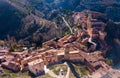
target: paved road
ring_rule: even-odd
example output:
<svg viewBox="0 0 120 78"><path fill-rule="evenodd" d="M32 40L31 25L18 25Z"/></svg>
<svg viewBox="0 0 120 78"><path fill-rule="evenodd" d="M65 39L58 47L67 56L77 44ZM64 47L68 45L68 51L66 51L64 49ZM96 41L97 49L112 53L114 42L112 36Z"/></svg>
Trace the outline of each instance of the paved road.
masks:
<svg viewBox="0 0 120 78"><path fill-rule="evenodd" d="M69 78L70 72L70 68L68 67L66 76L65 77L65 78Z"/></svg>
<svg viewBox="0 0 120 78"><path fill-rule="evenodd" d="M54 78L60 78L60 77L50 70L47 72L47 73Z"/></svg>
<svg viewBox="0 0 120 78"><path fill-rule="evenodd" d="M44 69L45 71L45 73L47 73L54 78L69 78L70 72L70 68L67 63L63 63L68 66L67 72L66 76L57 75L52 71L48 69Z"/></svg>
<svg viewBox="0 0 120 78"><path fill-rule="evenodd" d="M71 33L72 34L73 34L73 30L72 29L68 23L65 19L66 18L62 17L63 20L66 25L69 29Z"/></svg>
<svg viewBox="0 0 120 78"><path fill-rule="evenodd" d="M70 68L67 63L65 63L67 66L68 67L66 76L65 77L65 78L69 78L70 74Z"/></svg>
<svg viewBox="0 0 120 78"><path fill-rule="evenodd" d="M75 77L76 78L80 78L79 74L77 73L73 65L69 62L67 62L68 66L68 68L69 66L72 72Z"/></svg>

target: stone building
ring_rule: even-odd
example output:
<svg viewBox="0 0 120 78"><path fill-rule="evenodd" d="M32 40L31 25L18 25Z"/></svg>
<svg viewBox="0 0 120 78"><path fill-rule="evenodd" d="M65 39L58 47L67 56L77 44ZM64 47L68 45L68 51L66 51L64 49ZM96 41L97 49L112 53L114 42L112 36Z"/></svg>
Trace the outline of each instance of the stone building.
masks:
<svg viewBox="0 0 120 78"><path fill-rule="evenodd" d="M36 60L35 60L31 62L28 63L28 68L31 73L36 76L46 73L44 71L44 61L42 59L38 59Z"/></svg>

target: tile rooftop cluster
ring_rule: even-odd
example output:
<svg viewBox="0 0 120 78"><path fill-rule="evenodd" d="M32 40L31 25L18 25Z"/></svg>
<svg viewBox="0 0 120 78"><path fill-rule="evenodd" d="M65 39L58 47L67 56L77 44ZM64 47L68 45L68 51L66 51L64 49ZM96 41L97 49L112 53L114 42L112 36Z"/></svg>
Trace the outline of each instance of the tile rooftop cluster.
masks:
<svg viewBox="0 0 120 78"><path fill-rule="evenodd" d="M105 23L101 22L102 21L97 20L97 17L104 17L103 13L102 15L101 13L100 15L90 11L86 11L87 15L83 14L86 12L78 12L73 15L74 23L80 25L82 25L82 29L84 30L81 30L74 34L65 36L62 38L56 41L57 40L51 40L47 42L43 43L43 47L41 49L32 51L33 52L27 53L23 52L19 52L13 53L6 50L0 50L0 63L1 67L9 69L15 72L23 71L28 70L34 75L37 76L45 73L44 71L44 67L47 66L47 67L54 64L69 60L69 61L76 62L81 62L85 64L91 73L98 71L105 71L111 68L110 66L105 63L106 59L102 56L106 53L107 49L107 45L105 41L104 42L104 38L106 34L104 34ZM98 51L97 48L98 46L100 46ZM87 44L88 46L84 45ZM100 45L97 44L100 43ZM93 18L94 16L94 20Z"/></svg>

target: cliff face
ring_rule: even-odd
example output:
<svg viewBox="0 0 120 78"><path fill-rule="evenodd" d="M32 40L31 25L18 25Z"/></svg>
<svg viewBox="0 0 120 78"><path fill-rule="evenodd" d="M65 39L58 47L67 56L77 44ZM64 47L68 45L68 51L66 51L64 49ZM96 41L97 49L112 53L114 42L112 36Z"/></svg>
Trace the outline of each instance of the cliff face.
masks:
<svg viewBox="0 0 120 78"><path fill-rule="evenodd" d="M110 55L112 54L113 57L115 54L114 60L115 58L119 59L120 57L120 50L119 52L120 48L120 24L119 23L115 23L111 21L110 20L107 24L105 31L107 32L106 40L108 45L112 48L109 49L108 55ZM112 56L110 56L110 57L111 57ZM119 60L118 59L118 61L119 61Z"/></svg>

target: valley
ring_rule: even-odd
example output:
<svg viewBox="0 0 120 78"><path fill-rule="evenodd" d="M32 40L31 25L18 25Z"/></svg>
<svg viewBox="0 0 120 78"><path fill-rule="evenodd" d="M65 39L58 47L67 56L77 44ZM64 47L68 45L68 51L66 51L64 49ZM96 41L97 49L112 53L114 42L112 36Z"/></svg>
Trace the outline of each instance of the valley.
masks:
<svg viewBox="0 0 120 78"><path fill-rule="evenodd" d="M2 74L0 77L7 78L11 77L15 78L24 76L30 78L34 77L43 78L61 77L66 78L97 78L94 76L98 75L98 78L105 78L109 76L114 77L114 76L119 77L120 70L116 70L120 68L119 67L120 51L119 53L120 45L120 1L118 0L109 0L111 1L103 0L48 0L0 0L0 66L0 70ZM10 66L14 64L15 68Z"/></svg>

